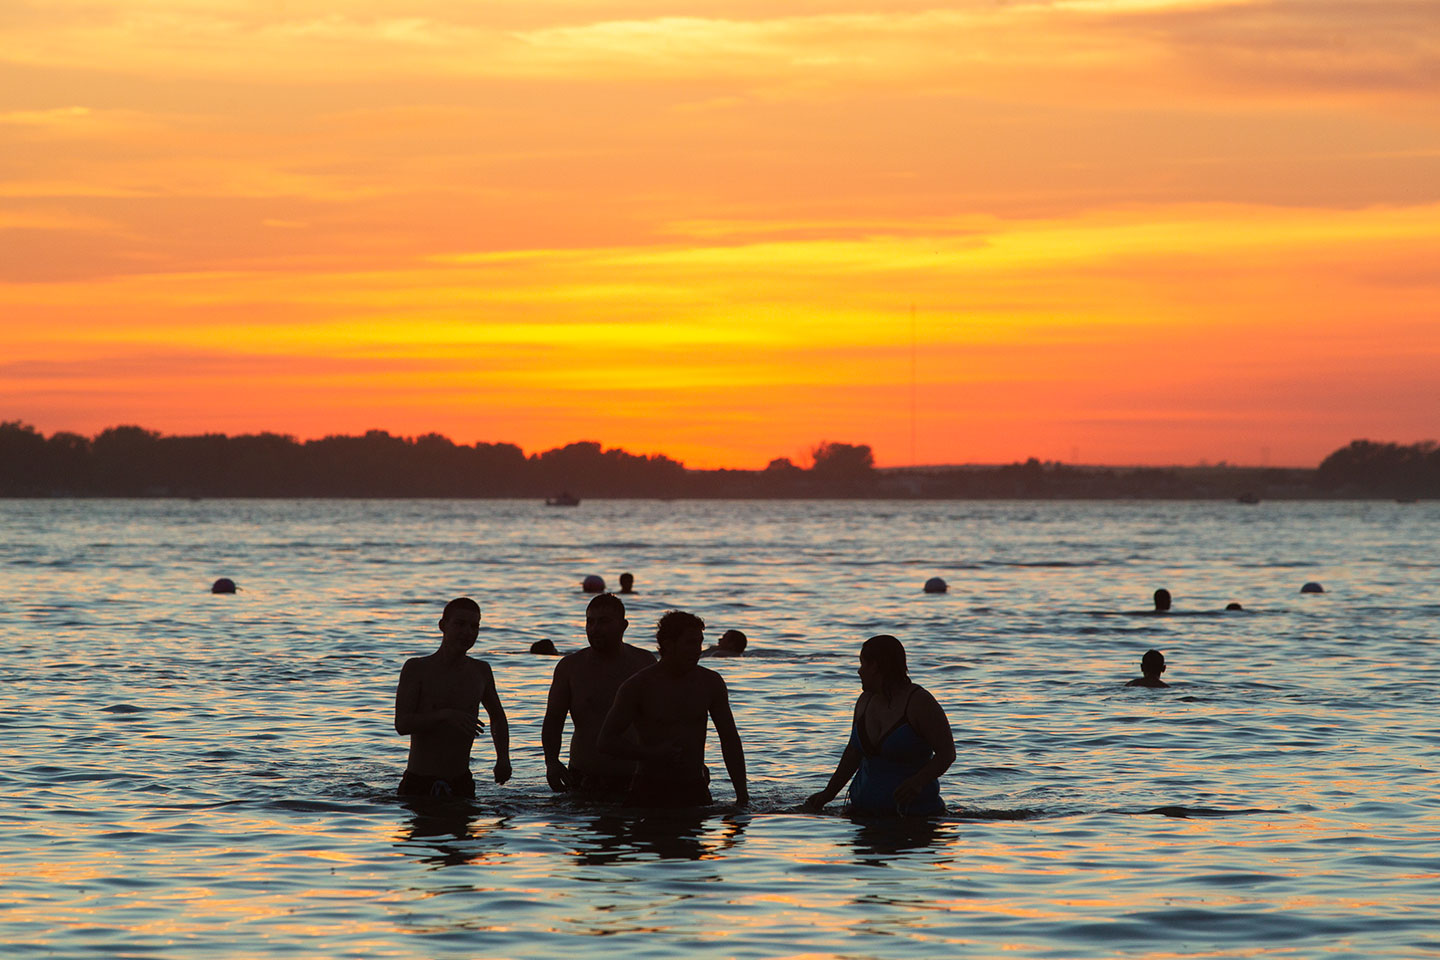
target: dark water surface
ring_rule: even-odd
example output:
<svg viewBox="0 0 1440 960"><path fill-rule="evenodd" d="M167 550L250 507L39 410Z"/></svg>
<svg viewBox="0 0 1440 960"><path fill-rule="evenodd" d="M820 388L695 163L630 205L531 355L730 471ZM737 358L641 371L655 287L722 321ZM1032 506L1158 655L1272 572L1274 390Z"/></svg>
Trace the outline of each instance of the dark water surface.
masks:
<svg viewBox="0 0 1440 960"><path fill-rule="evenodd" d="M5 957L900 957L1414 957L1440 952L1440 656L1440 505L1375 503L1184 503L588 502L572 510L511 501L110 501L0 501L0 906ZM751 635L750 656L711 664L726 677L749 761L753 808L736 811L712 736L715 807L684 818L641 817L555 798L544 784L538 729L553 660L524 653L540 637L570 651L583 644L582 576L633 570L641 594L629 602L632 642L649 644L656 615L675 606ZM459 593L480 599L485 618L474 654L491 662L512 723L516 777L502 788L482 778L477 802L414 809L392 796L407 748L390 726L394 683L403 659L434 650L440 604ZM960 757L941 785L953 814L934 822L884 823L794 810L825 781L846 739L858 642L882 631L905 640L913 674L949 711ZM1122 688L1149 647L1166 652L1171 690ZM1175 594L1174 616L1139 615L1159 585ZM219 575L241 584L234 597L206 592ZM947 596L920 593L933 574L951 582ZM493 762L487 738L477 750L477 777ZM1326 594L1298 594L1307 580L1324 582Z"/></svg>

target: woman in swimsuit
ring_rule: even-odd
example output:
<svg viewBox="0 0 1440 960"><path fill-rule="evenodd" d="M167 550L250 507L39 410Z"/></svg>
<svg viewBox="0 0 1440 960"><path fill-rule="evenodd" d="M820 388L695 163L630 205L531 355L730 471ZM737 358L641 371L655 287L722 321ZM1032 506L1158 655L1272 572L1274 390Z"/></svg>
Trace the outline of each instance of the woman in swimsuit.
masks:
<svg viewBox="0 0 1440 960"><path fill-rule="evenodd" d="M805 806L817 810L835 798L847 782L851 782L848 813L866 815L936 815L946 810L939 794L938 778L955 760L954 742L948 719L934 697L908 678L904 647L893 635L878 635L866 641L861 647L859 673L863 691L856 702L850 740L827 786L807 799Z"/></svg>

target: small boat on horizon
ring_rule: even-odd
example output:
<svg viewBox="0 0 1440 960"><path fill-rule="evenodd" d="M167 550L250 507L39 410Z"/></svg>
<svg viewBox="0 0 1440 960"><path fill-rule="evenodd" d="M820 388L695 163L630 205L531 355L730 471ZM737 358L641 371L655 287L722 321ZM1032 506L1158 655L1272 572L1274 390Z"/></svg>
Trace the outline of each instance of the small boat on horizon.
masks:
<svg viewBox="0 0 1440 960"><path fill-rule="evenodd" d="M571 494L567 491L555 496L547 498L544 503L548 506L564 506L573 507L579 505L580 499Z"/></svg>

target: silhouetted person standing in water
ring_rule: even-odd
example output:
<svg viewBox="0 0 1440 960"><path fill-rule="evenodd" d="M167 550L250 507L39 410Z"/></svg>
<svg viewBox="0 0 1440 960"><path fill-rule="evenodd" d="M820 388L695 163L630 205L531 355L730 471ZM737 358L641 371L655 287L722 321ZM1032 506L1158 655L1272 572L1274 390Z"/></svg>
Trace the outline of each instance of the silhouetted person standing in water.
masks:
<svg viewBox="0 0 1440 960"><path fill-rule="evenodd" d="M639 670L656 663L653 653L623 642L628 623L623 602L612 594L600 594L589 602L586 612L586 635L590 646L566 656L555 666L542 726L542 745L545 757L547 782L554 791L572 790L600 798L619 799L628 788L635 769L634 760L601 751L596 741L620 685ZM561 741L567 713L573 722L568 766L560 761Z"/></svg>
<svg viewBox="0 0 1440 960"><path fill-rule="evenodd" d="M619 577L620 588L619 592L623 594L630 594L635 592L633 588L634 580L633 574L628 572L622 572Z"/></svg>
<svg viewBox="0 0 1440 960"><path fill-rule="evenodd" d="M1142 677L1136 678L1129 681L1125 686L1132 687L1141 687L1164 688L1170 686L1159 678L1166 670L1165 658L1161 652L1152 649L1147 651L1142 657L1141 663Z"/></svg>
<svg viewBox="0 0 1440 960"><path fill-rule="evenodd" d="M440 648L429 656L409 659L403 667L396 692L394 725L398 734L411 736L409 759L398 792L404 796L475 796L475 784L468 767L474 738L485 729L477 714L482 703L488 714L497 759L493 769L496 783L505 783L511 776L508 721L497 693L489 664L466 656L477 639L481 615L477 602L463 597L448 602L438 623L442 636Z"/></svg>
<svg viewBox="0 0 1440 960"><path fill-rule="evenodd" d="M626 798L627 805L647 807L690 807L710 804L709 775L704 756L708 723L713 722L720 742L723 759L740 805L747 805L749 798L743 749L729 704L727 687L719 674L697 664L703 645L704 622L698 616L680 611L668 611L657 622L656 640L660 653L659 662L644 669L622 684L602 727L599 741L602 750L635 758L639 765ZM624 733L633 727L638 740L627 740Z"/></svg>
<svg viewBox="0 0 1440 960"><path fill-rule="evenodd" d="M1171 608L1172 600L1170 592L1164 588L1160 588L1155 591L1153 595L1154 605L1156 612L1168 612Z"/></svg>
<svg viewBox="0 0 1440 960"><path fill-rule="evenodd" d="M946 811L937 780L955 760L954 739L946 714L930 693L910 680L903 645L892 635L878 635L867 640L861 647L858 674L863 688L854 709L850 739L826 787L806 799L805 806L818 810L835 798L844 785L852 781L849 797L849 813L867 815L934 815Z"/></svg>

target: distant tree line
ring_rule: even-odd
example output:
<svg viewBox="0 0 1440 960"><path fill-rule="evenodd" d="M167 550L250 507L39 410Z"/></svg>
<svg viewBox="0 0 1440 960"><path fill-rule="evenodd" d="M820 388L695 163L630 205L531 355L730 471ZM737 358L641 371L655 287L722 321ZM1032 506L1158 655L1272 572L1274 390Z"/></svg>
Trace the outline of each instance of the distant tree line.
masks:
<svg viewBox="0 0 1440 960"><path fill-rule="evenodd" d="M877 469L869 445L824 441L813 447L808 468L779 457L762 470L692 470L664 455L637 455L587 440L527 456L516 444L457 444L437 433L407 439L381 431L304 441L278 434L167 436L136 426L112 427L91 438L62 431L46 437L28 424L0 422L0 496L469 498L546 497L565 492L582 497L705 498L770 498L871 497L967 499L1004 498L1189 498L1440 497L1440 457L1434 443L1403 445L1357 441L1327 457L1317 470L1290 468L1097 468L1031 460L1006 466Z"/></svg>
<svg viewBox="0 0 1440 960"><path fill-rule="evenodd" d="M1356 440L1326 457L1317 469L1316 484L1329 491L1366 496L1385 496L1406 499L1433 498L1440 496L1440 450L1434 441L1406 445L1365 440Z"/></svg>

